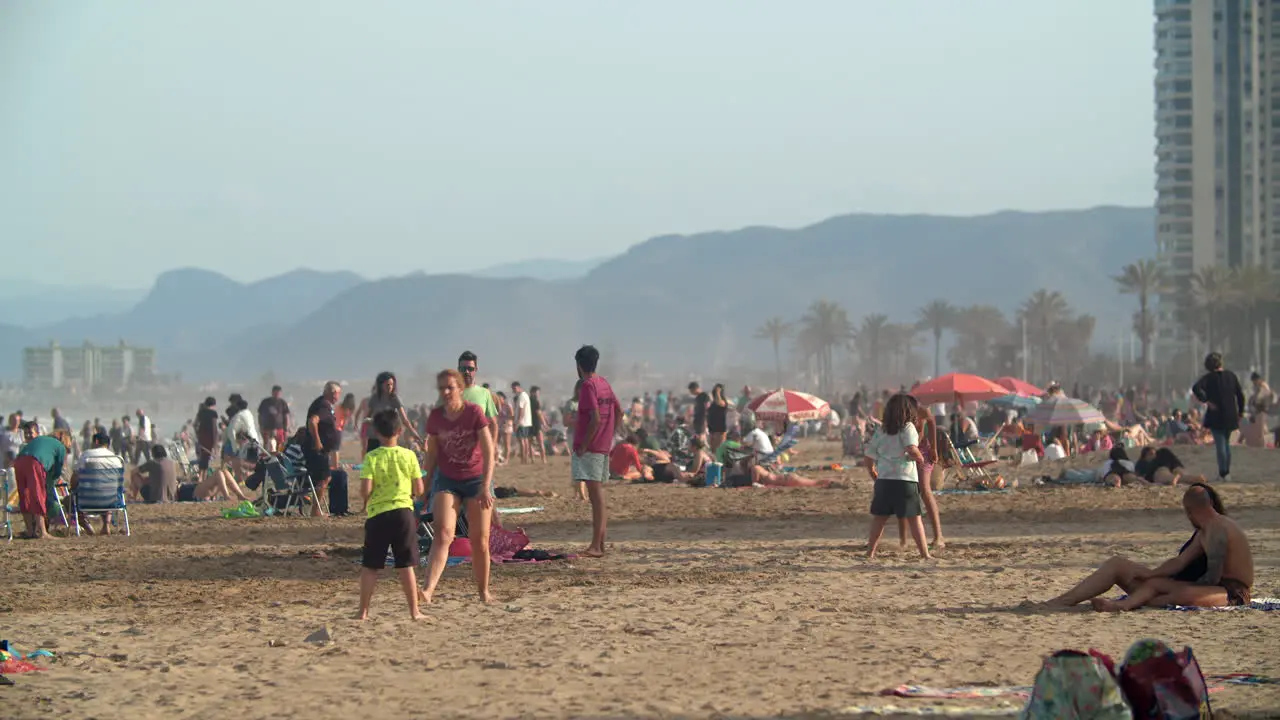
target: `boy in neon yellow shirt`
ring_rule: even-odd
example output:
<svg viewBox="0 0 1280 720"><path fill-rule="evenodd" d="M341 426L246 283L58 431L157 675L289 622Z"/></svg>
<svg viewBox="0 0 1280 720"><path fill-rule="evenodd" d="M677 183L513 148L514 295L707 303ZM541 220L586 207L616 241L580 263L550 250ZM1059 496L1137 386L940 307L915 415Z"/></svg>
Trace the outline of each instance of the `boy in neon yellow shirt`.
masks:
<svg viewBox="0 0 1280 720"><path fill-rule="evenodd" d="M411 450L397 446L403 427L398 410L383 410L372 418L372 427L382 445L366 454L361 469L361 493L367 512L360 581L360 609L356 619L363 620L367 618L379 571L385 568L388 551L392 554L401 586L409 605L411 616L415 620L424 618L419 608L415 569L419 556L413 498L424 494L424 481L417 457Z"/></svg>

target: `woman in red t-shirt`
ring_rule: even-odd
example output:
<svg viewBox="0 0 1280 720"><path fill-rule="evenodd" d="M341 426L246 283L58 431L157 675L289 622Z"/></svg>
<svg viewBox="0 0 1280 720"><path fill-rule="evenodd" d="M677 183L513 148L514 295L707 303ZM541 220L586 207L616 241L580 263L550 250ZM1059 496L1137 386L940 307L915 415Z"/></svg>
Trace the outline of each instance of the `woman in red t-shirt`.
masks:
<svg viewBox="0 0 1280 720"><path fill-rule="evenodd" d="M473 572L481 602L491 602L489 588L490 566L489 540L493 499L492 489L495 449L484 410L462 398L463 378L457 370L447 369L437 375L437 385L441 402L430 414L426 422L427 444L423 473L432 478L431 491L434 537L429 558L426 587L421 596L422 603L430 603L436 587L447 563L449 549L454 539L457 517L460 508L466 510Z"/></svg>
<svg viewBox="0 0 1280 720"><path fill-rule="evenodd" d="M630 481L652 481L653 476L650 468L642 463L637 447L639 440L635 434L628 436L624 441L614 446L610 453L609 468L611 479Z"/></svg>

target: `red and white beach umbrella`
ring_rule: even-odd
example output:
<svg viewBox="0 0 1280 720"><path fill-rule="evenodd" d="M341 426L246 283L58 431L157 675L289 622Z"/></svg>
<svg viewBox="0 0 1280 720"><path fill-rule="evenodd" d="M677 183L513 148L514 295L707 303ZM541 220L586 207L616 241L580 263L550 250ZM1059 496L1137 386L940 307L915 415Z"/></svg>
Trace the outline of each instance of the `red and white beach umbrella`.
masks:
<svg viewBox="0 0 1280 720"><path fill-rule="evenodd" d="M1012 377L998 377L993 381L997 384L1009 390L1009 393L1016 396L1029 398L1042 396L1046 393L1039 388L1025 381Z"/></svg>
<svg viewBox="0 0 1280 720"><path fill-rule="evenodd" d="M822 419L829 414L830 406L827 402L813 395L793 390L777 389L757 397L748 404L748 409L752 411L758 420L785 421L793 422Z"/></svg>
<svg viewBox="0 0 1280 720"><path fill-rule="evenodd" d="M1006 396L1011 393L1008 389L979 376L960 373L950 373L921 384L910 391L921 403L928 404L944 402L971 401L986 401Z"/></svg>

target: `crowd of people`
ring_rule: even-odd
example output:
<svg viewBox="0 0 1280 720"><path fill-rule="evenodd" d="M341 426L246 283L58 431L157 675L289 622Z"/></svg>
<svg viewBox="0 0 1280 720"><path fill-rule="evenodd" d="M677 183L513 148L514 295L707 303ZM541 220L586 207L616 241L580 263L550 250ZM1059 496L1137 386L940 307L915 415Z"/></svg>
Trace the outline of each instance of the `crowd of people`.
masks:
<svg viewBox="0 0 1280 720"><path fill-rule="evenodd" d="M546 463L551 455L569 455L572 487L592 507L592 538L582 555L600 558L607 550L606 481L736 486L832 487L840 480L804 478L794 470L797 439L811 434L844 439L874 482L867 555L875 558L884 529L895 518L903 543L910 535L923 559L946 546L934 492L954 448L969 447L987 435L1039 460L1085 453L1106 454L1096 476L1109 486L1190 484L1185 506L1198 534L1178 558L1153 572L1116 560L1055 603L1067 605L1097 596L1104 580L1131 589L1131 599L1120 605L1096 602L1097 609L1122 609L1170 599L1200 602L1222 598L1174 585L1190 576L1184 557L1198 553L1217 565L1190 582L1213 579L1229 604L1247 596L1252 571L1243 569L1248 546L1204 478L1188 476L1172 445L1213 443L1221 482L1230 478L1231 444L1263 445L1277 397L1256 373L1249 396L1217 353L1205 358L1206 373L1188 392L1205 409L1172 407L1134 389L1119 393L1076 388L1099 405L1108 422L1083 435L1075 428L1032 428L1014 406L922 405L907 388L873 397L864 389L843 400L845 420L834 409L806 422L756 422L749 386L731 399L722 383L707 391L693 381L682 394L660 390L621 402L598 370L599 351L586 345L574 355L578 379L571 397L558 407L544 405L540 387L512 382L509 395L479 382L479 358L469 350L436 376L437 402L410 406L402 402L395 374L380 372L363 401L331 381L297 419L278 385L255 408L239 393L230 394L222 414L214 397L204 399L194 416L165 443L143 409L110 422L87 421L77 435L55 407L51 427L13 413L0 437L0 457L15 476L25 537L46 538L60 493L75 487L78 473L90 468L127 469L129 499L148 503L211 499L252 500L245 490L263 459L293 452L315 487L311 514L346 513L348 469L357 469L366 520L360 615L366 616L378 571L392 558L415 618L434 595L461 517L466 520L478 594L489 600L489 528L499 523L494 496L551 493L494 487L494 470L507 463ZM417 588L417 525L425 515L435 526L424 588ZM360 464L343 465L340 455L344 434L359 438ZM1066 395L1055 384L1046 397ZM110 533L108 515L98 532Z"/></svg>

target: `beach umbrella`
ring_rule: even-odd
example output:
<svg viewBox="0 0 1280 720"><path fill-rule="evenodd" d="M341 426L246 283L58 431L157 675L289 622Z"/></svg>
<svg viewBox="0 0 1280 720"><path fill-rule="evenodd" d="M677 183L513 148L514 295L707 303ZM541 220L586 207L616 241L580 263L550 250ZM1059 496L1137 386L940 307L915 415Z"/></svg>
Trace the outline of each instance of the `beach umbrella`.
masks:
<svg viewBox="0 0 1280 720"><path fill-rule="evenodd" d="M960 373L950 373L924 383L911 390L910 394L923 404L964 401L987 401L1006 396L1010 393L1008 389L979 376Z"/></svg>
<svg viewBox="0 0 1280 720"><path fill-rule="evenodd" d="M748 409L752 411L759 421L788 421L792 422L824 419L829 414L830 406L827 402L811 394L779 388L765 393L757 397L748 404Z"/></svg>
<svg viewBox="0 0 1280 720"><path fill-rule="evenodd" d="M1029 411L1026 417L1026 421L1038 427L1044 427L1099 423L1105 422L1105 417L1100 411L1084 401L1078 399L1062 397L1055 397L1044 401Z"/></svg>
<svg viewBox="0 0 1280 720"><path fill-rule="evenodd" d="M1023 397L1038 397L1046 394L1043 390L1025 381L1012 377L1007 376L994 379L995 383L1009 390L1012 394Z"/></svg>
<svg viewBox="0 0 1280 720"><path fill-rule="evenodd" d="M988 403L994 406L1004 408L1027 409L1033 408L1040 404L1041 400L1037 397L1030 397L1014 394L1011 394L992 400Z"/></svg>

